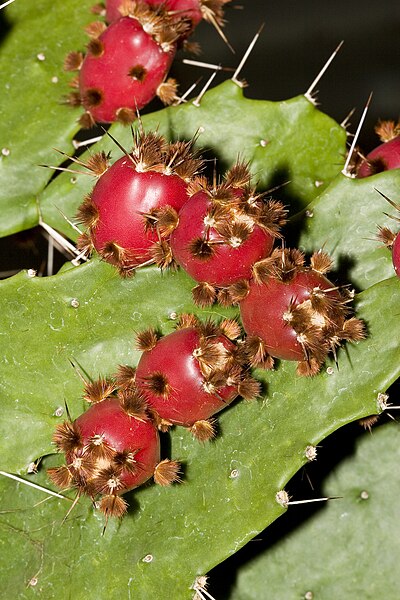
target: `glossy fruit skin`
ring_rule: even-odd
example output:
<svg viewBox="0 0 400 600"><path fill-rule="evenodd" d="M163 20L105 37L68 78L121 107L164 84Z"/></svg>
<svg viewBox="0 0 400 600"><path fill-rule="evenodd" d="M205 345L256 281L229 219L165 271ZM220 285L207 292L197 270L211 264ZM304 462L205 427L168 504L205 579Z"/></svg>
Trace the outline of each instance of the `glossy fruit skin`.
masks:
<svg viewBox="0 0 400 600"><path fill-rule="evenodd" d="M178 264L194 279L199 282L206 282L215 286L227 286L240 280L250 278L253 264L269 255L273 246L273 237L256 224L252 233L239 247L232 247L226 243L215 245L215 254L210 258L202 260L193 255L190 251L189 246L191 241L197 238L203 237L206 230L204 220L212 204L209 197L205 192L199 191L188 200L179 213L179 224L172 234L170 242L173 255ZM221 237L215 229L210 227L208 240L213 241L222 241Z"/></svg>
<svg viewBox="0 0 400 600"><path fill-rule="evenodd" d="M82 103L85 109L90 112L94 120L98 122L109 123L118 119L117 111L122 108L128 108L134 111L139 110L149 103L156 95L158 86L164 81L170 67L175 54L175 47L166 53L143 28L137 19L129 17L123 17L108 27L98 38L104 47L103 53L99 56L95 56L89 53L84 58L79 75L79 86ZM87 100L88 90L95 90L101 94L101 100L99 104L94 106ZM145 74L142 81L130 75L131 69L138 66L145 69Z"/></svg>
<svg viewBox="0 0 400 600"><path fill-rule="evenodd" d="M92 234L92 240L97 251L101 250L107 242L114 242L127 250L129 259L133 268L151 259L149 249L158 239L156 231L145 231L144 221L142 213L147 213L153 209L168 205L179 211L188 198L187 185L183 179L176 175L166 175L153 171L137 172L128 157L124 156L118 160L100 177L91 194L92 200L99 212L99 218L98 223Z"/></svg>
<svg viewBox="0 0 400 600"><path fill-rule="evenodd" d="M268 352L273 357L286 360L304 361L304 350L297 340L296 331L282 318L292 305L296 306L309 299L311 290L317 287L323 290L329 290L335 286L324 276L314 271L303 269L290 282L286 283L271 277L267 284L259 284L254 281L250 282L250 290L245 299L240 302L240 312L243 326L247 334L251 336L257 336L264 341ZM333 298L339 298L338 292L334 290L326 293Z"/></svg>
<svg viewBox="0 0 400 600"><path fill-rule="evenodd" d="M207 419L227 406L238 395L235 387L228 385L218 389L218 395L206 392L202 385L204 381L197 359L193 355L193 351L200 346L199 332L194 328L184 328L176 331L161 338L152 350L143 352L136 371L136 383L138 387L144 394L149 405L156 410L160 417L173 423L189 427L197 421ZM150 374L162 372L167 378L172 390L168 398L164 398L152 392L145 383ZM219 336L216 341L222 343L225 348L231 351L235 345L224 336Z"/></svg>
<svg viewBox="0 0 400 600"><path fill-rule="evenodd" d="M362 178L376 174L383 171L400 168L400 136L398 136L386 142L385 142L377 147L366 156L366 160L361 163L357 173L357 177Z"/></svg>
<svg viewBox="0 0 400 600"><path fill-rule="evenodd" d="M124 486L118 493L122 494L141 485L153 476L155 467L160 462L160 446L158 432L150 420L140 420L130 416L125 412L117 398L111 398L92 405L76 419L75 423L82 435L83 443L87 444L93 435L102 435L108 445L118 452L126 451L135 452L135 461L141 466L134 473L130 473L125 470L121 473L120 478ZM66 458L67 464L72 462L72 456L67 454ZM81 456L83 451L77 450L75 456Z"/></svg>
<svg viewBox="0 0 400 600"><path fill-rule="evenodd" d="M396 236L393 243L392 248L392 260L396 275L400 278L400 231Z"/></svg>

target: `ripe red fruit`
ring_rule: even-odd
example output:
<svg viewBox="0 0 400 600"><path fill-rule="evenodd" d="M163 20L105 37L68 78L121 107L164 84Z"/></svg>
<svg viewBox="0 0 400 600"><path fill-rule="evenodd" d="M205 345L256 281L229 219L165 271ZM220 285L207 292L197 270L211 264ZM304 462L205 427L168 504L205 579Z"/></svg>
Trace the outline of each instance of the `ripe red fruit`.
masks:
<svg viewBox="0 0 400 600"><path fill-rule="evenodd" d="M94 403L73 422L67 421L57 427L53 439L59 450L65 453L66 465L49 470L50 477L61 488L76 487L79 496L85 494L94 499L100 495L99 509L107 516L122 516L126 511L128 504L119 496L143 484L152 477L162 485L176 481L179 465L173 461L160 461L160 448L158 432L151 420L147 416L143 399L136 395L125 392L118 397L112 396L113 387L101 380L86 386L86 397L91 397ZM104 399L98 400L99 392L103 392Z"/></svg>
<svg viewBox="0 0 400 600"><path fill-rule="evenodd" d="M143 351L136 370L136 385L153 411L162 430L175 423L190 428L194 436L203 441L214 436L214 430L210 417L224 408L240 394L247 399L251 399L259 394L259 384L248 376L238 356L237 345L227 336L236 337L241 332L235 321L225 321L219 326L211 322L201 323L192 315L185 315L180 320L179 329L158 340L153 331L143 332L139 337L139 346Z"/></svg>
<svg viewBox="0 0 400 600"><path fill-rule="evenodd" d="M328 256L320 251L311 257L311 268L304 266L304 256L297 250L275 250L271 257L254 265L254 279L248 284L248 288L240 304L240 312L244 328L249 337L246 341L248 355L252 364L270 368L274 365L271 357L298 361L298 373L302 375L314 375L319 371L329 352L336 353L336 349L343 340L355 341L364 338L364 331L362 322L354 318L347 319L348 311L347 305L349 298L343 295L324 275L329 269L331 262Z"/></svg>
<svg viewBox="0 0 400 600"><path fill-rule="evenodd" d="M397 276L400 277L400 231L396 236L393 242L392 249L392 259L394 268Z"/></svg>
<svg viewBox="0 0 400 600"><path fill-rule="evenodd" d="M395 233L387 227L379 227L378 239L392 252L392 260L395 272L398 277L400 277L400 232ZM396 221L400 221L400 204L395 202L381 192L379 192L383 198L385 198L389 203L397 212L399 216L391 216Z"/></svg>
<svg viewBox="0 0 400 600"><path fill-rule="evenodd" d="M224 183L210 188L203 179L191 186L191 190L195 192L179 213L179 222L172 234L170 242L173 258L190 276L201 284L194 289L194 297L197 304L207 306L215 300L215 288L223 288L244 279L250 278L252 266L255 262L269 255L272 250L274 239L279 236L279 229L285 220L285 211L280 203L272 200L268 202L249 185L250 174L246 165L237 164L226 174Z"/></svg>
<svg viewBox="0 0 400 600"><path fill-rule="evenodd" d="M370 152L361 163L357 170L357 177L361 178L370 176L388 170L400 168L400 124L393 121L380 121L374 129L383 143Z"/></svg>
<svg viewBox="0 0 400 600"><path fill-rule="evenodd" d="M79 70L79 78L73 83L80 91L71 94L68 101L73 105L82 104L86 112L80 120L82 127L90 127L96 122L109 123L118 120L124 123L131 123L135 118L138 110L145 106L157 95L166 104L172 103L176 98L176 83L173 79L165 81L176 51L176 42L184 25L172 21L162 12L156 13L145 5L135 5L133 12L127 16L122 17L104 30L104 24L93 24L88 31L91 37L85 57L75 52L68 54L65 63L66 70Z"/></svg>
<svg viewBox="0 0 400 600"><path fill-rule="evenodd" d="M167 143L159 134L136 132L133 151L119 159L110 167L105 166L93 190L85 199L78 211L78 218L87 228L87 232L80 240L78 245L83 249L92 247L106 260L117 266L122 274L130 274L136 267L156 262L161 268L166 267L172 261L169 251L165 249L166 240L178 219L177 213L188 198L188 184L203 162L192 154L192 142Z"/></svg>

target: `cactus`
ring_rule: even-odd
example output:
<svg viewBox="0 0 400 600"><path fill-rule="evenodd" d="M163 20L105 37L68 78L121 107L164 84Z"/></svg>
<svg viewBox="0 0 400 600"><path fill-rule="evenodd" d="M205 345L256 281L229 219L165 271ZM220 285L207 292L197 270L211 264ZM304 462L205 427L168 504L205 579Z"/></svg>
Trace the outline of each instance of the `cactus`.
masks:
<svg viewBox="0 0 400 600"><path fill-rule="evenodd" d="M90 380L111 375L120 364L136 366L141 354L134 344L135 335L146 327L170 334L179 314L192 313L200 318L239 319L239 308L217 305L200 309L192 301L193 280L181 270L162 273L155 266L141 268L133 278L122 279L114 267L94 257L80 267L67 262L56 275L42 279L27 270L0 283L2 314L0 329L4 349L0 365L1 543L12 550L13 560L3 564L2 586L6 595L24 599L33 591L45 598L68 595L78 599L133 597L138 600L168 595L188 600L195 594L196 582L284 513L288 505L285 487L292 476L315 456L317 444L344 424L385 410L384 393L399 376L398 348L400 287L393 271L390 252L376 240L375 224L386 226L391 210L381 193L396 201L400 173L394 170L356 181L341 174L346 154L346 131L301 95L281 103L247 99L235 81L228 81L207 92L199 102L190 102L141 116L145 131L157 130L169 140L196 140L196 146L211 149L222 172L239 160L248 163L261 191L283 182L290 220L285 239L310 253L323 248L333 256L332 282L356 286L355 314L366 323L367 338L337 351L337 366L329 357L316 377L298 378L295 363L278 364L274 371L256 369L253 374L262 386L261 397L253 402L233 402L218 415L217 437L205 445L193 440L190 431L177 427L161 437L165 450L182 463L183 484L164 489L146 485L126 497L129 507L125 519L104 521L88 498L80 498L69 515L74 493L58 493L46 474L63 463L51 441L54 428L70 416L73 421L84 411L80 373ZM27 84L22 75L7 91L7 102L18 108L13 115L3 108L0 175L1 237L41 224L53 227L75 241L78 236L70 222L94 182L77 167L50 180L52 171L38 165L59 166L73 149L72 140L77 131L76 114L59 102L67 78L59 71L66 50L83 48L83 34L76 25L90 22L89 2L70 1L66 7L42 0L33 7L11 6L8 12L14 27L0 50L1 76L7 84L11 79L13 57L18 56L17 73L30 77L31 95L23 94ZM101 151L118 159L131 144L131 131L116 123L91 152ZM42 31L51 32L40 48ZM31 126L31 136L27 141L22 132Z"/></svg>

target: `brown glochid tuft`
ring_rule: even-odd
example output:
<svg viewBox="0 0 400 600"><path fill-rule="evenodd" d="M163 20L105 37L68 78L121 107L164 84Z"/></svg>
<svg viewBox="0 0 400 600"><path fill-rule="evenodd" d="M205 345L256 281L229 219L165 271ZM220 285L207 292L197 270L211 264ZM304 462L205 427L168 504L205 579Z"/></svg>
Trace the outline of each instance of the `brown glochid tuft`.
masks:
<svg viewBox="0 0 400 600"><path fill-rule="evenodd" d="M139 350L143 352L152 350L156 345L158 341L159 337L157 331L153 328L149 328L140 332L136 336L136 346Z"/></svg>
<svg viewBox="0 0 400 600"><path fill-rule="evenodd" d="M180 463L173 460L165 459L156 465L154 472L154 479L155 483L161 486L168 486L174 483L179 483L181 480L179 474L181 467Z"/></svg>
<svg viewBox="0 0 400 600"><path fill-rule="evenodd" d="M213 439L216 435L215 420L213 419L209 419L207 420L201 420L197 421L189 428L194 438L201 442L205 442Z"/></svg>

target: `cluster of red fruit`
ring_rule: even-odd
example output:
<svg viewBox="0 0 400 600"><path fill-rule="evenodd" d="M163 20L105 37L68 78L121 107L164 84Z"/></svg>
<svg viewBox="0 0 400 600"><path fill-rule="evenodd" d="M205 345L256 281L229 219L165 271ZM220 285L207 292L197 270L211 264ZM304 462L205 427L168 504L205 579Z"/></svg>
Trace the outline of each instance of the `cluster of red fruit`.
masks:
<svg viewBox="0 0 400 600"><path fill-rule="evenodd" d="M97 5L92 9L107 21L96 21L85 29L90 38L85 56L80 52L72 52L67 55L64 65L66 71L80 71L70 84L76 90L68 96L67 102L73 106L83 106L85 112L80 119L81 127L90 128L97 122L108 123L116 121L131 123L136 117L137 113L157 95L166 105L178 101L176 80L167 77L178 47L185 45L189 49L187 39L201 20L206 19L220 29L223 24L223 7L229 0L107 0L105 5Z"/></svg>

